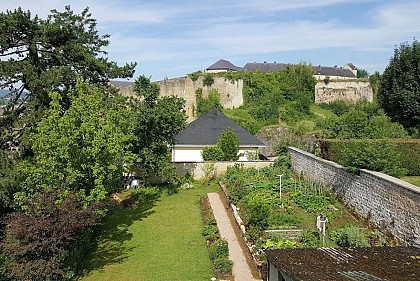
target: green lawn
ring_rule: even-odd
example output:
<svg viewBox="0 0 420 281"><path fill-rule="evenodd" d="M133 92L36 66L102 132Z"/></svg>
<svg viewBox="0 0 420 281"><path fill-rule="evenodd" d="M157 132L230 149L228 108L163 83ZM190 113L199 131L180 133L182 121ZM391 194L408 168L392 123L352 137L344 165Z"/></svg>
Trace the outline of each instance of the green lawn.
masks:
<svg viewBox="0 0 420 281"><path fill-rule="evenodd" d="M201 234L202 225L198 200L200 194L214 191L218 187L206 188L197 188L187 190L182 190L178 193L173 195L159 195L155 192L149 191L140 194L139 204L118 210L108 216L104 225L104 230L98 240L98 246L96 250L87 260L85 264L87 269L85 275L78 280L84 281L99 280L103 281L110 280L114 281L121 280L140 280L144 281L153 280L177 280L181 281L194 280L210 280L213 273L204 238Z"/></svg>
<svg viewBox="0 0 420 281"><path fill-rule="evenodd" d="M404 181L408 182L417 186L420 186L420 176L407 176L402 178L400 178Z"/></svg>

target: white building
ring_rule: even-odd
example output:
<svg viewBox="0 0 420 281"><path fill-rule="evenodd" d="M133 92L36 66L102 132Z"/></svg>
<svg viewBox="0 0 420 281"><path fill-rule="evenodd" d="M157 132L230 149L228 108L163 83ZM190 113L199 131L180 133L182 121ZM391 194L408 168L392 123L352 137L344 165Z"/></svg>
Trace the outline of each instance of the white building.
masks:
<svg viewBox="0 0 420 281"><path fill-rule="evenodd" d="M220 136L227 128L231 128L235 133L238 138L240 143L239 148L239 157L238 161L248 161L249 155L258 153L259 148L267 146L254 136L216 109L213 109L208 112L189 124L187 128L182 131L175 137L176 143L172 148L172 162L203 162L202 151L204 147L216 145Z"/></svg>

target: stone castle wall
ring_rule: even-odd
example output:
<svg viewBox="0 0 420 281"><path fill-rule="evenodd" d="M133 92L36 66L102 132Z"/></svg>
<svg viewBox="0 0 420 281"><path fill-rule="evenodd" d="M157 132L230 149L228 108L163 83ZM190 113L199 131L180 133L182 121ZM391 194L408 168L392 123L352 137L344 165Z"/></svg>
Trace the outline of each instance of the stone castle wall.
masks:
<svg viewBox="0 0 420 281"><path fill-rule="evenodd" d="M224 108L235 108L243 105L243 79L232 81L223 77L214 77L214 83L210 86L203 86L203 78L201 75L196 81L192 81L189 77L183 77L170 79L154 82L160 86L160 96L167 96L174 95L186 99L185 109L190 121L194 120L193 112L196 104L195 92L198 88L202 88L204 97L206 97L211 89L215 89L220 93L221 103ZM342 100L355 101L362 100L373 101L373 96L372 89L369 82L355 81L330 81L327 85L322 81L318 81L315 87L315 103L327 103L336 100ZM119 88L122 94L126 96L133 96L133 83L124 85L120 85Z"/></svg>
<svg viewBox="0 0 420 281"><path fill-rule="evenodd" d="M369 102L373 102L373 92L369 82L357 81L330 81L327 85L322 81L318 81L315 87L315 103L328 103L335 100L345 100L349 101L354 102L361 100L365 100Z"/></svg>
<svg viewBox="0 0 420 281"><path fill-rule="evenodd" d="M232 81L223 77L214 77L214 83L210 86L203 86L203 78L201 75L196 81L192 81L189 77L174 78L156 82L160 87L160 92L161 96L168 96L173 95L184 98L186 101L185 109L191 121L193 118L193 111L196 104L195 92L198 88L202 88L203 92L203 97L207 97L210 90L215 89L220 93L221 103L224 108L233 108L241 106L243 103L243 97L242 93L243 85L243 80Z"/></svg>
<svg viewBox="0 0 420 281"><path fill-rule="evenodd" d="M366 170L361 170L360 175L353 174L345 170L345 168L333 162L325 160L314 155L295 148L288 148L292 161L292 170L298 174L302 174L306 178L322 184L331 188L340 199L362 217L368 220L379 227L387 231L407 245L420 245L420 188L390 176L377 172Z"/></svg>

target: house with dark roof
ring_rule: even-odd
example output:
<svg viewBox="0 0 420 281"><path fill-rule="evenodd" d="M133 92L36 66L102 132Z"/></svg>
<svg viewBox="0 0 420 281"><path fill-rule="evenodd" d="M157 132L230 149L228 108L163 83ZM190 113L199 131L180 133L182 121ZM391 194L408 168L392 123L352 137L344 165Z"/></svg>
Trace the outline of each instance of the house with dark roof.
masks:
<svg viewBox="0 0 420 281"><path fill-rule="evenodd" d="M267 281L378 281L391 281L395 280L414 281L420 280L420 248L412 246L408 247L380 247L358 248L329 248L283 249L267 250L265 254L267 259Z"/></svg>
<svg viewBox="0 0 420 281"><path fill-rule="evenodd" d="M324 80L327 76L331 79L352 79L357 78L357 68L353 64L349 63L343 67L339 67L335 66L334 67L324 66L318 65L320 66L312 66L314 70L314 77L318 80ZM282 70L286 68L292 64L276 63L278 62L270 63L265 62L263 63L259 63L253 62L255 63L247 63L242 69L253 72L274 72Z"/></svg>
<svg viewBox="0 0 420 281"><path fill-rule="evenodd" d="M318 80L322 80L328 77L331 79L353 79L357 78L357 69L352 70L348 68L334 66L334 67L323 66L319 65L318 67L313 67L315 70L314 77Z"/></svg>
<svg viewBox="0 0 420 281"><path fill-rule="evenodd" d="M234 65L230 62L226 60L222 59L220 59L220 60L208 67L206 70L207 73L230 72L228 71L238 71L243 70L243 69Z"/></svg>
<svg viewBox="0 0 420 281"><path fill-rule="evenodd" d="M239 157L238 161L248 161L248 156L250 152L254 153L266 145L254 136L216 109L211 109L211 110L189 124L188 127L175 136L176 143L172 148L172 162L203 162L202 151L204 147L216 145L220 136L227 128L231 128L235 133L239 140Z"/></svg>
<svg viewBox="0 0 420 281"><path fill-rule="evenodd" d="M242 68L245 70L252 72L264 72L262 73L269 72L274 72L282 70L287 68L290 64L278 63L277 62L271 63L263 62L265 63L259 63L256 62L252 63L248 63Z"/></svg>

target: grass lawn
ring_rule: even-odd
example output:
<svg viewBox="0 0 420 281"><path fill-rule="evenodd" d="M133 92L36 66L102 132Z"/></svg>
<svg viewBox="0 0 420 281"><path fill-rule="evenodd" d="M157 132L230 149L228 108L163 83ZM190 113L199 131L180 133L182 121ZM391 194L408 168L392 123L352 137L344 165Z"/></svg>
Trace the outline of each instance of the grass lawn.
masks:
<svg viewBox="0 0 420 281"><path fill-rule="evenodd" d="M420 186L420 176L407 176L400 179L407 182L408 182L417 186Z"/></svg>
<svg viewBox="0 0 420 281"><path fill-rule="evenodd" d="M319 105L315 104L311 104L310 107L310 111L316 115L318 117L326 118L331 117L336 115L331 111L330 110L321 108Z"/></svg>
<svg viewBox="0 0 420 281"><path fill-rule="evenodd" d="M205 188L198 187L188 190L182 190L178 193L173 195L160 195L152 189L140 192L138 198L139 203L127 208L120 208L108 216L104 224L103 231L98 240L98 246L96 250L87 260L85 264L86 270L85 275L77 280L86 281L99 280L103 281L110 280L114 281L121 280L129 281L140 280L144 281L153 280L177 280L181 281L194 280L210 280L213 274L212 268L204 238L201 234L202 226L198 199L200 194L217 190L217 186Z"/></svg>

